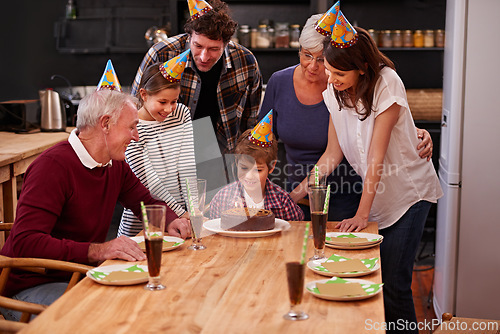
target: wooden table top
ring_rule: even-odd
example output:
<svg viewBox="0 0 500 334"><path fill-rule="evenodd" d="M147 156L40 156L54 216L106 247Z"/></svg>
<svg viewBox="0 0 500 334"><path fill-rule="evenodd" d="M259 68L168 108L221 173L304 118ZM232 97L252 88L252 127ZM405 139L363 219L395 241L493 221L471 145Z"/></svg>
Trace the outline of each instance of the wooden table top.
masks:
<svg viewBox="0 0 500 334"><path fill-rule="evenodd" d="M67 140L69 133L73 128L68 128L66 132L43 132L20 134L9 132L0 131L0 155L15 155L20 160L40 153L59 142Z"/></svg>
<svg viewBox="0 0 500 334"><path fill-rule="evenodd" d="M289 302L285 269L279 233L260 238L237 238L212 235L202 238L207 250L193 251L186 249L191 240L176 250L162 253L162 282L167 288L161 291L150 292L143 289L144 284L129 286L105 286L85 278L35 319L21 333L53 333L56 328L58 332L71 333L267 333L366 333L365 321L382 323L384 319L383 299L382 294L360 301L337 302L318 299L305 291L301 308L311 316L308 320L295 322L284 320L282 316L289 310ZM379 257L379 246L361 250L336 250L326 247L325 252L328 257L334 253L353 258ZM306 268L306 282L328 278L317 274ZM381 271L377 271L361 278L381 283ZM377 233L377 223L371 223L363 232ZM311 239L308 244L308 258L314 253ZM104 265L124 263L124 261L106 261ZM328 222L328 231L334 231L334 223ZM379 333L384 331L373 330L369 333ZM292 226L304 222L291 222Z"/></svg>

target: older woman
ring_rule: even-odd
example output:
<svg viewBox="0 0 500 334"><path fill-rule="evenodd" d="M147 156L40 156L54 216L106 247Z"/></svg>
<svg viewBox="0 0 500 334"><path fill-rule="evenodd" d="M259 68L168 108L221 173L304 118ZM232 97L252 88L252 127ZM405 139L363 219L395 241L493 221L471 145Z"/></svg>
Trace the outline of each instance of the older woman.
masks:
<svg viewBox="0 0 500 334"><path fill-rule="evenodd" d="M284 170L287 177L285 188L289 191L293 200L297 202L306 196L306 188L297 186L303 183L308 171L314 166L326 149L328 138L329 111L323 101L322 93L327 87L327 76L325 72L324 59L322 54L324 37L315 30L315 23L321 18L322 14L315 14L308 19L303 29L299 40L300 46L299 56L300 64L275 72L269 80L259 115L259 119L263 118L269 110L273 108L273 132L284 144L286 151L287 164ZM344 158L328 179L332 191L328 219L338 221L353 217L358 207L362 191L362 180ZM432 152L432 142L427 131L419 129L419 135L423 140L416 149L421 150L420 157L430 159ZM308 207L302 207L307 219L310 219Z"/></svg>

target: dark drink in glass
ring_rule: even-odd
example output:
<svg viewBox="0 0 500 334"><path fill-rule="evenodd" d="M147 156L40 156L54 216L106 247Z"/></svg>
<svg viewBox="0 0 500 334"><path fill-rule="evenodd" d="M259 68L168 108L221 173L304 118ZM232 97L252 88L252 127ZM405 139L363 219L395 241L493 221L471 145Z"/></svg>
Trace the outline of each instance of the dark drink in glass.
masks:
<svg viewBox="0 0 500 334"><path fill-rule="evenodd" d="M159 277L160 275L162 248L163 238L152 238L150 239L146 238L145 241L149 276L152 277Z"/></svg>
<svg viewBox="0 0 500 334"><path fill-rule="evenodd" d="M304 282L305 270L305 265L298 262L287 262L286 265L288 285L289 295L291 305L300 305L303 293Z"/></svg>
<svg viewBox="0 0 500 334"><path fill-rule="evenodd" d="M311 212L311 220L312 224L313 234L314 245L315 249L323 249L325 245L326 231L327 214L322 212Z"/></svg>

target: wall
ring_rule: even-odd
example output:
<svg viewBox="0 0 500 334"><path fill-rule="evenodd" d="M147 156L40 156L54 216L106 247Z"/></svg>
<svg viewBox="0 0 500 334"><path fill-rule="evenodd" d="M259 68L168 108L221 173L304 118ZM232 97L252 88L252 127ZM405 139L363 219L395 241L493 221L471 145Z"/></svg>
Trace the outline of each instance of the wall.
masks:
<svg viewBox="0 0 500 334"><path fill-rule="evenodd" d="M0 92L0 101L19 99L38 99L38 89L65 86L61 79L50 80L51 75L58 74L66 76L74 86L97 85L107 60L111 58L122 85L130 85L145 52L138 52L103 54L62 54L57 51L54 35L54 23L64 15L66 0L38 1L34 0L0 1L0 38L2 45L0 56L2 79L2 88ZM352 0L342 2L343 11L347 13L350 21L368 28L383 29L410 28L435 29L444 27L445 1L421 0L387 1ZM396 63L407 88L432 88L441 87L442 68L441 57L424 52L403 53L390 51L389 55ZM251 25L262 16L270 18L278 13L286 13L282 5L300 7L300 15L297 19L310 17L304 8L309 7L311 12L316 12L319 5L325 2L320 0L282 2L284 1L269 1L274 6L270 6L261 1L256 1L248 21L244 22L242 17L249 9L249 1L228 1L236 19ZM298 61L296 53L287 53L285 65L282 54L260 55L266 81L272 71L283 68ZM109 5L134 4L155 3L148 0L109 0L105 2L96 0L80 0L80 3L98 6ZM253 16L254 11L263 12L258 18ZM334 2L329 0L326 9ZM432 81L427 74L432 74ZM169 0L163 0L163 5Z"/></svg>

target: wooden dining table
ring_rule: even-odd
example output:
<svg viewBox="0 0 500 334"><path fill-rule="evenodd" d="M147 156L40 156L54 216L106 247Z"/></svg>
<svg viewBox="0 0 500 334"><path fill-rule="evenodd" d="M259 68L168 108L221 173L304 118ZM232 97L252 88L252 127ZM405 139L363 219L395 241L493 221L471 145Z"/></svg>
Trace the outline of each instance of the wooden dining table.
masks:
<svg viewBox="0 0 500 334"><path fill-rule="evenodd" d="M366 333L384 333L380 326L384 320L383 297L381 293L365 300L353 301L330 301L317 298L304 290L302 308L311 317L302 321L287 321L282 317L289 309L289 302L286 273L283 255L283 247L301 247L301 244L283 245L279 233L264 237L237 238L214 234L203 237L206 250L196 251L187 249L191 241L172 251L164 252L162 257L161 280L167 289L159 291L146 291L143 284L124 286L112 286L99 284L86 277L50 306L20 333L186 333ZM330 257L334 253L345 257L361 259L379 257L379 245L371 248L360 250L344 250L325 248L325 254ZM306 268L305 283L328 278ZM360 278L381 284L381 270ZM370 223L363 232L378 233L377 223ZM313 256L313 242L309 239L306 255ZM109 260L101 265L121 264L125 261ZM328 222L328 231L335 231L335 222ZM290 222L293 228L306 222ZM138 264L147 264L143 261Z"/></svg>
<svg viewBox="0 0 500 334"><path fill-rule="evenodd" d="M31 163L45 150L58 143L67 139L72 128L68 128L66 132L53 132L19 133L0 131L0 221L12 223L15 219L15 212L17 204L17 177L23 174Z"/></svg>

